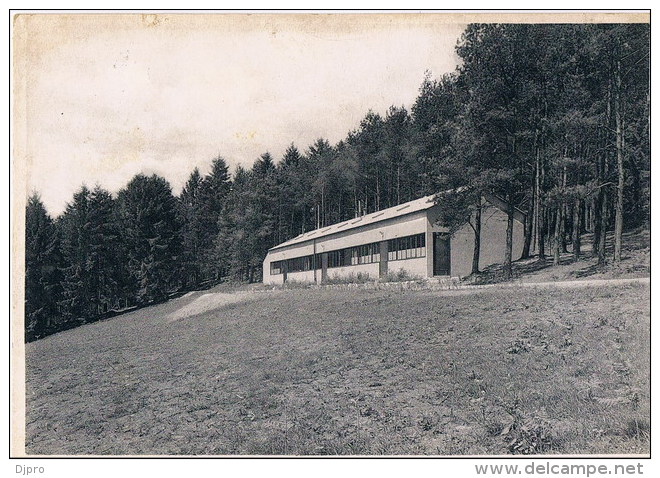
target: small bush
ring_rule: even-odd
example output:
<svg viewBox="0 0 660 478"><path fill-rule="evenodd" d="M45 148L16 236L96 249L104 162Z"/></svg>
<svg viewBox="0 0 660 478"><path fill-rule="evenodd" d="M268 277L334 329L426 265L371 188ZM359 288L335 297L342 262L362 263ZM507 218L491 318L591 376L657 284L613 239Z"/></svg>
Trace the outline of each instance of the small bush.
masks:
<svg viewBox="0 0 660 478"><path fill-rule="evenodd" d="M389 271L383 282L397 282L414 281L421 280L421 278L417 276L410 275L407 271L402 268L397 271Z"/></svg>
<svg viewBox="0 0 660 478"><path fill-rule="evenodd" d="M507 353L512 354L518 354L522 353L529 352L530 348L530 347L529 343L527 343L521 340L517 339L508 349L507 347Z"/></svg>
<svg viewBox="0 0 660 478"><path fill-rule="evenodd" d="M437 421L433 416L425 414L418 420L418 424L423 431L429 431L433 430L436 426L437 425Z"/></svg>
<svg viewBox="0 0 660 478"><path fill-rule="evenodd" d="M281 287L285 289L307 289L311 287L314 283L305 281L287 280Z"/></svg>
<svg viewBox="0 0 660 478"><path fill-rule="evenodd" d="M508 449L510 453L527 455L534 454L542 454L558 448L558 442L553 432L552 426L546 421L540 417L524 418L518 415L513 418L512 422L503 429L501 434L506 440L508 444Z"/></svg>
<svg viewBox="0 0 660 478"><path fill-rule="evenodd" d="M645 438L650 436L650 426L649 422L645 419L629 419L626 423L624 427L624 435L630 438Z"/></svg>
<svg viewBox="0 0 660 478"><path fill-rule="evenodd" d="M342 284L361 283L365 283L373 281L368 273L360 272L356 274L352 272L346 276L342 276L334 275L333 277L328 279L325 283L330 284Z"/></svg>

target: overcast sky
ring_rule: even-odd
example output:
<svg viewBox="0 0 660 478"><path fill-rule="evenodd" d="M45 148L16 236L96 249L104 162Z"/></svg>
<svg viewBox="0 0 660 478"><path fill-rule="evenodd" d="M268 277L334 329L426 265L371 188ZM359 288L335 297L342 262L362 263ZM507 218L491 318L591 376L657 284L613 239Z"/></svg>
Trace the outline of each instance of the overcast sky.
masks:
<svg viewBox="0 0 660 478"><path fill-rule="evenodd" d="M303 152L319 136L335 144L360 122L369 109L382 114L392 105L411 107L427 69L436 77L455 69L457 62L454 47L465 26L437 15L172 15L114 15L42 15L20 18L14 26L16 55L24 60L26 101L24 162L28 166L27 192L38 191L51 214L58 215L83 182L92 188L97 183L115 193L140 171L165 176L177 194L195 166L207 173L212 158L222 155L233 170L238 163L249 167L266 150L279 160L291 141Z"/></svg>

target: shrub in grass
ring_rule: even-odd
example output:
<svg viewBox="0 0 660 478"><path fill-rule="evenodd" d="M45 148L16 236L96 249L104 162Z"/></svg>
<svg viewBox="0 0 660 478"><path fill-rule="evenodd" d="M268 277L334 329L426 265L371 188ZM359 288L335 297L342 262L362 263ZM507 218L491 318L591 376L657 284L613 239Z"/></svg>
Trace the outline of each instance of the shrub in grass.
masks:
<svg viewBox="0 0 660 478"><path fill-rule="evenodd" d="M386 282L399 282L414 281L423 280L418 276L414 276L402 268L397 271L389 271L387 275L383 281Z"/></svg>
<svg viewBox="0 0 660 478"><path fill-rule="evenodd" d="M282 283L282 288L289 289L309 289L313 284L312 282L302 281L290 280L286 280L288 281L283 284Z"/></svg>
<svg viewBox="0 0 660 478"><path fill-rule="evenodd" d="M518 354L526 352L529 352L530 348L529 343L527 343L521 340L517 339L508 349L507 347L507 353L512 354Z"/></svg>
<svg viewBox="0 0 660 478"><path fill-rule="evenodd" d="M630 438L644 438L650 436L650 425L648 421L643 418L639 419L637 418L626 420L623 432L624 432L624 435Z"/></svg>
<svg viewBox="0 0 660 478"><path fill-rule="evenodd" d="M345 276L341 276L335 275L326 281L327 284L341 284L364 283L371 282L372 280L369 274L367 273L360 272L356 274L352 272Z"/></svg>
<svg viewBox="0 0 660 478"><path fill-rule="evenodd" d="M512 416L512 420L500 433L507 442L507 447L510 453L527 455L534 454L543 454L559 448L559 443L553 431L551 424L542 418L538 417L525 418L519 412Z"/></svg>

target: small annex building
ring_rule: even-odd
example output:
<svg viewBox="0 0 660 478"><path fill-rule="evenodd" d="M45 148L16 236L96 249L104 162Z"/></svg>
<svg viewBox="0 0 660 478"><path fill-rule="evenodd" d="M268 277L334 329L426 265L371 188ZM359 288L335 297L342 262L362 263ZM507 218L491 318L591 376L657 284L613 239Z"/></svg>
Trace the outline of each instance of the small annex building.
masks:
<svg viewBox="0 0 660 478"><path fill-rule="evenodd" d="M324 282L329 279L342 278L366 274L373 280L387 277L389 272L405 271L409 276L423 278L446 277L462 277L470 275L474 245L474 232L468 224L449 236L447 228L438 223L439 209L431 195L386 209L305 233L269 249L263 263L263 283L268 284L282 284L289 281L302 282ZM492 264L504 262L505 255L507 219L505 202L493 196L484 196L481 227L480 269ZM524 214L516 209L514 215L513 244L513 261L521 256L524 239Z"/></svg>

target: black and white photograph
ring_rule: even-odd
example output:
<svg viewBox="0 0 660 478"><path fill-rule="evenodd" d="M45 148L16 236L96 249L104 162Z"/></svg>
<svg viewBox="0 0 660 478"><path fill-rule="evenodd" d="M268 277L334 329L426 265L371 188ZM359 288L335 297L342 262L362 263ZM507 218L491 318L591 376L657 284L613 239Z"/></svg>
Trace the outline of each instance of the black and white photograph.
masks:
<svg viewBox="0 0 660 478"><path fill-rule="evenodd" d="M11 35L11 457L490 457L629 457L636 463L651 456L651 10L562 12L324 11L55 11L10 11Z"/></svg>

